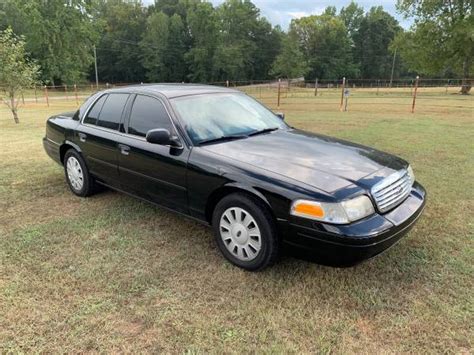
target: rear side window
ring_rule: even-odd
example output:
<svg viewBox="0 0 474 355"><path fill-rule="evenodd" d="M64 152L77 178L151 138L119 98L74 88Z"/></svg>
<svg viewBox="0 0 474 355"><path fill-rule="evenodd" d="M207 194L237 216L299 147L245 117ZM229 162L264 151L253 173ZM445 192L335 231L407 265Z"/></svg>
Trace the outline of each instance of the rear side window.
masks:
<svg viewBox="0 0 474 355"><path fill-rule="evenodd" d="M99 115L97 125L109 129L118 130L121 122L121 117L129 95L127 94L109 94L103 106Z"/></svg>
<svg viewBox="0 0 474 355"><path fill-rule="evenodd" d="M109 95L104 95L98 99L93 106L89 111L83 122L89 124L93 124L94 126L97 122L97 120L104 104L108 96Z"/></svg>
<svg viewBox="0 0 474 355"><path fill-rule="evenodd" d="M167 129L171 132L173 132L172 124L164 106L159 100L151 97L141 95L137 95L132 108L130 116L130 120L128 130L129 134L145 137L147 132L152 129L162 128Z"/></svg>

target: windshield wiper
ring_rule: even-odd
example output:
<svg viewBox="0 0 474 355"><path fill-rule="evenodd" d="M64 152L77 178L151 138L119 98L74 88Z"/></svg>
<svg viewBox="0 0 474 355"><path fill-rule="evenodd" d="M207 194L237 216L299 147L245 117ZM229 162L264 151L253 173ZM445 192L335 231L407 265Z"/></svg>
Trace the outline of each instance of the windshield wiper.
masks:
<svg viewBox="0 0 474 355"><path fill-rule="evenodd" d="M271 127L273 128L268 128L260 130L255 131L247 135L250 136L254 136L256 135L268 133L280 129L277 127Z"/></svg>
<svg viewBox="0 0 474 355"><path fill-rule="evenodd" d="M212 143L228 141L247 138L249 137L246 135L229 135L227 136L223 136L216 138L207 139L199 141L198 144L200 145Z"/></svg>

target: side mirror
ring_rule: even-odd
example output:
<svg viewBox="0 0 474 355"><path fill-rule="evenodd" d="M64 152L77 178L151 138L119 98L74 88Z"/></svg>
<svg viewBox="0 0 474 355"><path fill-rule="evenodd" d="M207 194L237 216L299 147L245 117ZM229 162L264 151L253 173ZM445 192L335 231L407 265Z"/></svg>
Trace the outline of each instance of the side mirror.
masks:
<svg viewBox="0 0 474 355"><path fill-rule="evenodd" d="M153 144L163 145L172 147L177 148L181 148L182 146L177 136L172 136L168 130L166 129L153 129L149 131L148 131L146 135L146 141Z"/></svg>
<svg viewBox="0 0 474 355"><path fill-rule="evenodd" d="M274 114L276 115L276 116L280 118L280 119L284 121L285 117L285 114L281 112L278 112Z"/></svg>

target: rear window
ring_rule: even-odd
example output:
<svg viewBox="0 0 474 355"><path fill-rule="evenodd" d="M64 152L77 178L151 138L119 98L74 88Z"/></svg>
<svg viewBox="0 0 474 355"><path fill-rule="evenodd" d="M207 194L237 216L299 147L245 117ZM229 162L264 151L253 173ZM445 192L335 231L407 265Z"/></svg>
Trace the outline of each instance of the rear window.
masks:
<svg viewBox="0 0 474 355"><path fill-rule="evenodd" d="M97 125L109 129L118 130L121 123L122 114L129 96L128 94L109 94L103 106L99 115Z"/></svg>
<svg viewBox="0 0 474 355"><path fill-rule="evenodd" d="M101 110L108 96L109 95L104 95L98 99L93 106L89 111L83 122L88 124L92 124L95 125L99 116Z"/></svg>
<svg viewBox="0 0 474 355"><path fill-rule="evenodd" d="M97 93L88 97L76 112L73 118L75 120L80 120L84 115L88 107L96 100L98 96L101 96Z"/></svg>
<svg viewBox="0 0 474 355"><path fill-rule="evenodd" d="M119 130L121 124L122 114L126 104L129 94L107 94L102 96L97 100L84 119L83 123L91 124L110 129Z"/></svg>

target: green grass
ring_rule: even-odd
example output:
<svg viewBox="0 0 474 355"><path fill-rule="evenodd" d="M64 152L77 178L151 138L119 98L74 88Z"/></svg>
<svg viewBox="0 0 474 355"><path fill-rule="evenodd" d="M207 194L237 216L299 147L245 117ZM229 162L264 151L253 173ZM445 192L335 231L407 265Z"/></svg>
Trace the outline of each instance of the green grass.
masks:
<svg viewBox="0 0 474 355"><path fill-rule="evenodd" d="M77 198L68 191L61 168L50 160L43 151L41 144L46 118L52 114L73 109L76 103L54 101L48 109L44 103L31 103L20 110L20 125L15 125L5 107L0 108L0 318L0 352L193 352L238 353L242 352L399 353L445 352L468 353L473 352L474 206L474 108L472 98L450 95L423 98L417 105L416 114L409 114L412 99L404 97L350 97L349 112L338 112L338 92L316 97L303 92L283 99L280 110L286 113L289 123L297 127L355 141L397 154L411 162L418 179L428 189L429 199L425 213L407 237L387 252L354 268L336 269L286 257L272 268L260 273L248 273L230 265L219 255L210 230L196 223L115 192L107 191L86 199ZM276 110L273 93L264 93L262 100Z"/></svg>

